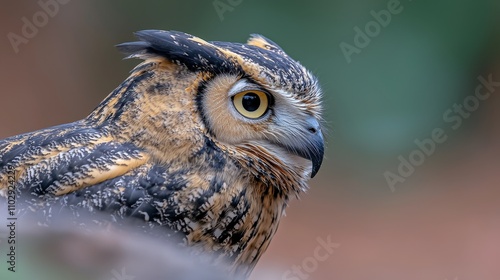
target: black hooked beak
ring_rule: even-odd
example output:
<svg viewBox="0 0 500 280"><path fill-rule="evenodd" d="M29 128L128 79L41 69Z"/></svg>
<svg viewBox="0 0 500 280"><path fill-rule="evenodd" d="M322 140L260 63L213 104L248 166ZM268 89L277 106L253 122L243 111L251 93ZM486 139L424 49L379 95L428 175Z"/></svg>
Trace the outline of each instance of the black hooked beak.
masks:
<svg viewBox="0 0 500 280"><path fill-rule="evenodd" d="M288 147L290 151L299 156L306 159L310 160L312 163L311 179L312 177L313 179L318 172L321 166L323 160L324 154L324 141L323 136L319 122L313 117L309 117L307 120L306 142L299 147Z"/></svg>

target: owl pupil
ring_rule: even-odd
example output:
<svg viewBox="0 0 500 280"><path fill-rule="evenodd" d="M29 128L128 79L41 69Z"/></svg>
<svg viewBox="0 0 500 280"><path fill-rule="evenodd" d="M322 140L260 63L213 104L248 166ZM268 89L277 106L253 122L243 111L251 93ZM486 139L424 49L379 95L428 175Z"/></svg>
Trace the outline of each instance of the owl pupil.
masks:
<svg viewBox="0 0 500 280"><path fill-rule="evenodd" d="M252 93L247 93L247 94L243 96L242 104L245 109L246 110L250 112L256 111L260 106L261 101L257 94L250 92Z"/></svg>

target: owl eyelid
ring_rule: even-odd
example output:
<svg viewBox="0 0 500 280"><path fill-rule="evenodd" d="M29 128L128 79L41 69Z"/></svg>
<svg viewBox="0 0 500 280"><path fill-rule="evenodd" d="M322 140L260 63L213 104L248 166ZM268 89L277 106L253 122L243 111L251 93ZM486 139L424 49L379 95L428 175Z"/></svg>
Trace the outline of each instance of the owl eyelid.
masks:
<svg viewBox="0 0 500 280"><path fill-rule="evenodd" d="M231 100L235 97L234 96L240 93L245 92L257 91L262 92L267 95L269 102L269 107L271 108L274 104L274 97L271 93L260 86L250 82L247 80L239 80L233 87L229 92L228 96ZM238 83L247 83L242 85L238 85Z"/></svg>
<svg viewBox="0 0 500 280"><path fill-rule="evenodd" d="M268 97L269 97L273 96L267 91L261 88L253 86L250 86L242 88L235 92L231 92L230 97L233 97L238 94L244 92L249 92L256 91L265 93Z"/></svg>
<svg viewBox="0 0 500 280"><path fill-rule="evenodd" d="M241 79L234 84L228 92L228 97L232 97L239 93L247 91L259 91L264 93L269 96L267 97L272 97L272 95L266 90L262 87L257 84L252 82L247 79Z"/></svg>

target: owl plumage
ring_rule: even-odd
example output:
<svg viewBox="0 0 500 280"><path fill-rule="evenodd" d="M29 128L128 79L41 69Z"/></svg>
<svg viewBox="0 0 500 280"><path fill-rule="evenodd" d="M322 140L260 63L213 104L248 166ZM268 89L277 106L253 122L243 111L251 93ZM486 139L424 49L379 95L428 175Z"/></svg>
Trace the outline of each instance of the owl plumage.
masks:
<svg viewBox="0 0 500 280"><path fill-rule="evenodd" d="M0 140L0 192L6 197L13 189L29 206L27 211L44 211L47 221L61 211L75 213L107 212L114 224L135 217L145 231L155 227L165 227L195 251L211 254L214 262L227 264L233 274L248 275L269 245L290 198L298 195L307 188L307 180L318 172L323 158L324 144L320 123L321 115L321 91L315 77L301 65L292 59L275 43L259 35L253 35L246 44L206 41L184 33L172 31L147 30L135 33L140 41L118 45L119 49L133 58L143 59L126 80L116 89L85 119L78 121Z"/></svg>

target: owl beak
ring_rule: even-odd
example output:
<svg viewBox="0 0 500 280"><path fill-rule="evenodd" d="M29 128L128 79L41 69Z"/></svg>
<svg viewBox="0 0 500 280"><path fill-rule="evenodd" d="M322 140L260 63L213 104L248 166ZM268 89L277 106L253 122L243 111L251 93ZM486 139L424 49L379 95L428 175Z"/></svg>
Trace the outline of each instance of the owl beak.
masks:
<svg viewBox="0 0 500 280"><path fill-rule="evenodd" d="M320 125L316 118L309 117L306 122L307 122L306 133L305 141L294 147L289 147L289 150L295 154L303 158L310 160L312 163L311 178L315 177L321 167L324 155L324 140Z"/></svg>
<svg viewBox="0 0 500 280"><path fill-rule="evenodd" d="M312 166L311 177L313 179L318 172L322 164L322 163L324 156L324 141L322 133L321 134L321 130L318 134L318 135L317 139L313 140L315 141L314 150L309 153L309 158L312 162Z"/></svg>

